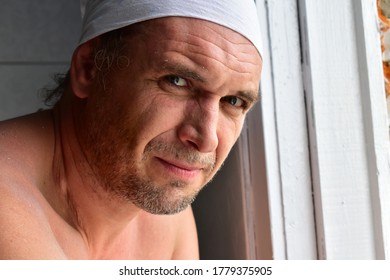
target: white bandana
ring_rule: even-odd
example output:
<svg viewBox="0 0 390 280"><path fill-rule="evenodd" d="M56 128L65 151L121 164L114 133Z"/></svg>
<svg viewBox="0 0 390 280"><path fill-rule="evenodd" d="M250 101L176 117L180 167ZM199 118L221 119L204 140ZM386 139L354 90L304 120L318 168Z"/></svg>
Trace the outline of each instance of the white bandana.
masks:
<svg viewBox="0 0 390 280"><path fill-rule="evenodd" d="M254 0L152 0L80 0L83 19L82 33L80 43L81 44L104 33L136 23L152 19L173 16L187 17L206 20L210 21L229 28L241 34L249 40L257 49L261 56L263 52L262 45L261 33Z"/></svg>

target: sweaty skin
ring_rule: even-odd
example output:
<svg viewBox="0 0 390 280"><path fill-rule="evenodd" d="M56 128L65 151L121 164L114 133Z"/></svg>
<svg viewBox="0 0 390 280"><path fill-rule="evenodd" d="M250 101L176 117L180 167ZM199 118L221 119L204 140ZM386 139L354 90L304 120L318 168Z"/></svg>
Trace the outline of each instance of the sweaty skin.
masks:
<svg viewBox="0 0 390 280"><path fill-rule="evenodd" d="M101 38L96 38L78 47L72 58L70 84L59 103L52 109L0 123L0 259L195 259L199 257L195 223L190 205L198 192L217 172L240 134L246 113L258 99L258 89L262 62L257 50L246 38L227 28L202 20L172 17L142 22L139 32L130 31L121 64L117 62L107 74L100 75L94 60L93 53Z"/></svg>

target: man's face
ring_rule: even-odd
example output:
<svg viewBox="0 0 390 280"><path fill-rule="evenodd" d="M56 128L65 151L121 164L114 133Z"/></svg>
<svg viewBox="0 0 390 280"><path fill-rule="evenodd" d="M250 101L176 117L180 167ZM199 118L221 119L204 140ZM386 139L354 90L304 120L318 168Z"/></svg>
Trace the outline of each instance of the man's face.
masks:
<svg viewBox="0 0 390 280"><path fill-rule="evenodd" d="M210 181L222 164L240 134L246 113L258 97L258 88L261 69L261 59L255 47L241 35L224 27L206 21L193 19L172 17L142 23L142 33L128 37L123 57L114 62L112 71L96 83L86 102L84 124L79 139L94 173L103 184L108 192L133 203L140 208L152 213L163 214L172 214L182 210L190 204L203 186Z"/></svg>

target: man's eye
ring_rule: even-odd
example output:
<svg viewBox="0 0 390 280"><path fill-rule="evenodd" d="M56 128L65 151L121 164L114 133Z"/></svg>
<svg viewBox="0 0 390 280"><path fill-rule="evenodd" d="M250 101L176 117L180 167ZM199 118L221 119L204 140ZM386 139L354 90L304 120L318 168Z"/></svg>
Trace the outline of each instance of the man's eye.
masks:
<svg viewBox="0 0 390 280"><path fill-rule="evenodd" d="M223 100L229 104L235 107L241 108L245 109L246 107L246 102L242 99L238 97L234 96L228 96L223 98Z"/></svg>
<svg viewBox="0 0 390 280"><path fill-rule="evenodd" d="M178 76L172 75L168 76L167 75L166 79L168 82L176 86L181 87L187 87L188 85L187 81L185 79Z"/></svg>

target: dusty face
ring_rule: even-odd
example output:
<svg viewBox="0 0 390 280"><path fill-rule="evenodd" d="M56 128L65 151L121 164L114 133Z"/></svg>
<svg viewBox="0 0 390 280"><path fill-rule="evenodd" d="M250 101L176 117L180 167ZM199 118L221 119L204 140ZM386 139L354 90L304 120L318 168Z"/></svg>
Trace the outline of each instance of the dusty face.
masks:
<svg viewBox="0 0 390 280"><path fill-rule="evenodd" d="M246 113L258 97L258 89L261 66L261 59L254 46L246 39L239 34L228 29L206 21L174 17L143 22L145 28L142 34L129 37L125 53L128 59L128 67L117 67L104 78L105 90L101 89L101 84L96 80L94 92L90 93L86 103L84 121L79 140L95 175L103 184L108 192L127 200L148 212L160 214L172 214L182 210L188 206L202 187L210 181L222 164L240 134Z"/></svg>

